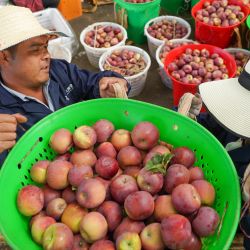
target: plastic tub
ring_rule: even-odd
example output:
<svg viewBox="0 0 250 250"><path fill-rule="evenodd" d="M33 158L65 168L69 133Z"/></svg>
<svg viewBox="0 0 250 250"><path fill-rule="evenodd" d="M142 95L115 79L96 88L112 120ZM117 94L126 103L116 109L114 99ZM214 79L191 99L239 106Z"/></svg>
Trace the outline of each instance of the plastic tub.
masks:
<svg viewBox="0 0 250 250"><path fill-rule="evenodd" d="M187 0L162 0L161 3L161 7L166 11L167 11L168 14L177 15L178 15L183 12L183 7L184 9L185 4L188 4L189 0L185 1Z"/></svg>
<svg viewBox="0 0 250 250"><path fill-rule="evenodd" d="M233 55L238 52L241 52L245 54L248 58L249 59L245 61L245 65L250 58L250 51L246 50L247 49L235 48L228 48L224 50L228 51L231 55ZM242 70L242 69L240 66L239 68L236 61L237 69L236 76L237 78L240 74Z"/></svg>
<svg viewBox="0 0 250 250"><path fill-rule="evenodd" d="M151 2L137 4L126 2L123 0L114 0L114 7L115 11L116 21L117 22L122 25L127 29L128 35L129 40L131 40L137 44L142 44L146 42L146 38L144 35L144 27L147 22L151 19L156 17L159 16L160 8L160 1L162 0L154 0Z"/></svg>
<svg viewBox="0 0 250 250"><path fill-rule="evenodd" d="M237 229L240 215L241 198L239 180L234 166L228 154L224 148L215 137L202 126L190 119L173 111L154 105L133 100L115 99L108 99L104 98L82 102L63 108L56 112L48 116L29 129L12 150L2 167L0 174L0 195L1 199L0 214L0 230L12 249L33 250L40 250L41 248L31 239L29 224L29 218L23 216L17 211L16 200L18 190L24 186L33 183L30 178L29 170L35 162L46 158L50 160L54 159L55 155L49 145L49 139L52 133L60 128L65 128L71 131L84 124L93 125L98 119L108 119L115 124L116 129L123 128L131 131L136 124L141 121L149 121L156 125L160 132L160 139L176 146L186 146L191 148L195 152L196 158L195 166L202 168L206 179L214 185L216 192L216 196L214 207L222 218L227 202L228 205L223 222L219 238L216 235L203 239L203 250L228 250L231 244Z"/></svg>
<svg viewBox="0 0 250 250"><path fill-rule="evenodd" d="M232 4L240 6L242 10L245 14L245 18L242 19L240 23L227 27L222 27L212 26L204 23L197 19L196 18L196 14L198 10L202 9L203 3L206 1L212 2L215 0L201 0L200 2L195 5L192 9L192 15L195 20L195 36L196 40L202 43L209 44L219 47L224 48L228 47L231 41L232 36L235 28L245 21L249 13L249 8L241 2L237 0L228 0L229 4Z"/></svg>
<svg viewBox="0 0 250 250"><path fill-rule="evenodd" d="M201 0L191 0L191 7L192 7L200 1Z"/></svg>
<svg viewBox="0 0 250 250"><path fill-rule="evenodd" d="M77 53L79 46L78 40L77 39L75 33L70 25L56 8L48 8L41 11L35 12L33 13L34 15L42 26L47 29L52 30L59 31L57 32L62 32L68 36L69 37L60 37L55 39L49 42L52 44L54 43L57 44L59 43L68 48L73 56Z"/></svg>
<svg viewBox="0 0 250 250"><path fill-rule="evenodd" d="M127 96L132 97L139 95L142 91L144 89L148 71L151 65L151 61L149 55L143 50L137 47L133 46L129 46L125 45L127 46L122 46L118 48L118 49L119 50L127 49L141 54L143 57L147 65L145 69L141 72L135 75L126 77L125 78L131 85L131 89L129 95ZM117 49L117 48L112 48L102 55L99 61L99 67L101 71L105 71L104 70L103 66L108 56L115 50L117 50Z"/></svg>
<svg viewBox="0 0 250 250"><path fill-rule="evenodd" d="M177 80L170 75L168 71L167 66L176 59L182 54L184 53L187 48L195 49L199 49L200 50L205 48L206 49L211 53L218 53L224 60L224 62L229 72L228 74L230 78L234 77L236 73L236 64L234 58L226 51L218 47L212 46L213 45L199 44L190 44L192 45L187 45L176 48L170 52L169 52L167 56L164 64L164 68L167 74L171 79L173 84L173 94L174 106L178 106L179 100L184 93L189 92L195 94L198 90L198 85L194 84L190 84L181 82Z"/></svg>
<svg viewBox="0 0 250 250"><path fill-rule="evenodd" d="M98 68L99 64L99 60L102 54L111 49L112 48L117 48L117 47L125 45L125 41L127 40L127 33L125 29L120 25L115 23L109 22L98 22L91 25L90 25L84 29L82 31L80 34L80 41L86 52L90 64L96 68ZM95 29L96 25L97 27L98 25L107 26L117 27L120 28L123 34L123 40L118 43L118 44L113 46L109 48L96 48L92 47L87 44L86 44L84 40L87 32Z"/></svg>
<svg viewBox="0 0 250 250"><path fill-rule="evenodd" d="M165 20L176 20L181 24L187 28L187 34L181 39L186 39L190 36L191 32L191 27L189 23L183 19L178 17L172 16L161 16L148 21L144 28L144 34L146 35L148 44L149 51L151 56L155 58L157 48L165 42L164 40L160 40L153 37L149 34L147 30L149 26L160 21Z"/></svg>

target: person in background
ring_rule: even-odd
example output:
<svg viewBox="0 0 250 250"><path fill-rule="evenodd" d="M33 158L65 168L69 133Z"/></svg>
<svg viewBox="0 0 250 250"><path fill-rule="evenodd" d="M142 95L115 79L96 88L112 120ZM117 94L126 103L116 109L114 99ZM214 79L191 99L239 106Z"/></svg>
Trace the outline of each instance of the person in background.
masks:
<svg viewBox="0 0 250 250"><path fill-rule="evenodd" d="M18 139L31 127L40 120L53 112L71 104L90 99L101 98L115 97L114 84L119 84L126 92L130 88L126 80L120 75L111 71L105 71L97 73L93 73L86 70L80 69L75 65L69 63L64 60L51 59L47 49L49 40L55 37L55 33L42 27L33 15L30 9L22 7L12 6L7 6L0 9L0 21L1 25L0 32L0 166L1 166L9 151L15 144Z"/></svg>
<svg viewBox="0 0 250 250"><path fill-rule="evenodd" d="M243 194L244 201L249 204L250 190L246 190L244 187L244 183L250 183L250 60L245 67L239 78L233 78L224 80L202 83L204 84L199 85L199 93L193 95L189 93L184 94L180 100L178 110L181 113L186 113L191 118L196 118L198 122L208 129L224 146L233 161L243 186L243 191L247 192L249 193L247 195ZM242 215L240 226L245 236L244 241L244 245L245 249L250 250L250 215L249 212ZM204 113L200 113L202 102L208 112Z"/></svg>

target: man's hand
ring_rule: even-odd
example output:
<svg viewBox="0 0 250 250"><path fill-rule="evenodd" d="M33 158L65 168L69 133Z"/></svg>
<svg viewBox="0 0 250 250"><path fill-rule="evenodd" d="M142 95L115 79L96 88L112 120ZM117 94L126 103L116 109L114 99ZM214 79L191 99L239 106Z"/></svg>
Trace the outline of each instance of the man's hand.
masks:
<svg viewBox="0 0 250 250"><path fill-rule="evenodd" d="M15 145L16 141L17 133L16 135L17 124L19 123L23 123L27 121L27 118L24 116L20 114L15 114L11 115L7 114L0 114L0 153L1 153L6 150L11 148Z"/></svg>
<svg viewBox="0 0 250 250"><path fill-rule="evenodd" d="M128 90L127 85L127 81L123 79L115 77L103 77L99 82L100 95L102 98L115 97L116 97L115 92L113 85L113 84L117 83L122 86L121 87L125 88L126 93Z"/></svg>

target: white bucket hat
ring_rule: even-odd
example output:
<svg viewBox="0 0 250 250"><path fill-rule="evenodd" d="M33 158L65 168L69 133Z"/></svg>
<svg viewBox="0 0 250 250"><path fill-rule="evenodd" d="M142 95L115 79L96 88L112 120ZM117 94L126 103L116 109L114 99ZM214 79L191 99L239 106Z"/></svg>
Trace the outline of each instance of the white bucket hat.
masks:
<svg viewBox="0 0 250 250"><path fill-rule="evenodd" d="M65 35L59 32L51 31L42 27L36 18L35 18L30 9L23 7L19 7L10 5L0 8L0 51L1 51L31 38L43 35L53 34L58 35Z"/></svg>
<svg viewBox="0 0 250 250"><path fill-rule="evenodd" d="M199 90L202 99L207 109L214 117L218 122L228 130L242 138L250 138L250 62L249 60L239 78L234 78L204 83L199 85Z"/></svg>

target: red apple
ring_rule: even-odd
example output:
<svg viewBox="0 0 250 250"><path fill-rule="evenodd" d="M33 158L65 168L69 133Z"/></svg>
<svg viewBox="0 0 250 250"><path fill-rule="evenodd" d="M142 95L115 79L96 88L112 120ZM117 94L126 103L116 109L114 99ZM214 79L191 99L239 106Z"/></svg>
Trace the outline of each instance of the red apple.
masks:
<svg viewBox="0 0 250 250"><path fill-rule="evenodd" d="M165 248L165 247L161 234L161 224L159 223L153 223L148 225L142 230L142 231L140 235L142 246L143 249L146 250L164 250Z"/></svg>
<svg viewBox="0 0 250 250"><path fill-rule="evenodd" d="M101 205L97 210L97 212L101 213L105 218L108 224L108 228L111 232L116 229L116 228L120 223L122 219L122 210L119 204L113 201L106 201L101 204Z"/></svg>
<svg viewBox="0 0 250 250"><path fill-rule="evenodd" d="M117 174L117 173L119 169L119 165L117 160L113 158L106 156L101 156L97 161L95 165L95 170L98 175L106 179L110 179Z"/></svg>
<svg viewBox="0 0 250 250"><path fill-rule="evenodd" d="M192 235L191 240L190 240L188 245L183 249L185 250L201 250L202 248L202 243L199 237L192 233Z"/></svg>
<svg viewBox="0 0 250 250"><path fill-rule="evenodd" d="M195 156L194 152L187 147L177 147L179 148L175 148L172 152L174 156L171 161L171 164L181 164L189 168L193 165L196 159L195 160Z"/></svg>
<svg viewBox="0 0 250 250"><path fill-rule="evenodd" d="M46 214L51 217L52 217L56 220L59 220L61 217L67 205L67 204L64 199L60 198L58 198L51 200L48 204L46 210Z"/></svg>
<svg viewBox="0 0 250 250"><path fill-rule="evenodd" d="M40 184L45 184L46 182L46 176L47 168L50 162L51 161L46 160L42 160L37 162L32 166L30 173L30 176L32 180Z"/></svg>
<svg viewBox="0 0 250 250"><path fill-rule="evenodd" d="M118 151L117 159L119 163L120 167L121 167L124 169L129 166L140 165L142 161L141 153L140 152L136 147L132 146L128 146L121 148L119 152Z"/></svg>
<svg viewBox="0 0 250 250"><path fill-rule="evenodd" d="M91 245L90 249L88 250L116 250L115 247L114 243L112 241L108 240L99 240L97 241Z"/></svg>
<svg viewBox="0 0 250 250"><path fill-rule="evenodd" d="M24 187L18 192L17 199L17 203L18 209L20 213L26 216L31 216L39 213L42 209L44 205L44 196L43 191L38 187L33 185L29 185Z"/></svg>
<svg viewBox="0 0 250 250"><path fill-rule="evenodd" d="M97 142L99 143L106 142L109 138L115 129L113 124L109 121L105 119L100 119L102 120L98 120L93 126L94 130L96 131L97 137Z"/></svg>
<svg viewBox="0 0 250 250"><path fill-rule="evenodd" d="M133 144L132 143L131 136L129 131L124 129L117 129L119 130L115 130L111 137L111 142L112 144L118 152L121 148L128 146Z"/></svg>
<svg viewBox="0 0 250 250"><path fill-rule="evenodd" d="M76 201L76 195L75 191L73 191L71 186L68 186L67 188L62 191L62 197L66 202L67 204L72 203Z"/></svg>
<svg viewBox="0 0 250 250"><path fill-rule="evenodd" d="M79 127L74 131L73 136L73 140L75 145L79 148L84 149L88 149L90 148L96 143L97 139L97 135L95 131L92 127L84 125Z"/></svg>
<svg viewBox="0 0 250 250"><path fill-rule="evenodd" d="M61 196L61 191L57 190L55 190L51 188L47 185L44 185L42 188L44 195L44 207L47 207L48 203L52 200L56 198L60 198Z"/></svg>
<svg viewBox="0 0 250 250"><path fill-rule="evenodd" d="M92 243L105 237L108 231L108 225L105 218L101 213L95 212L90 212L84 216L80 223L80 232L83 239L89 243Z"/></svg>
<svg viewBox="0 0 250 250"><path fill-rule="evenodd" d="M165 243L165 246L171 249L182 249L188 246L192 236L192 232L191 225L188 219L181 215L177 214L175 214L163 219L162 223L161 224L161 230L163 242Z"/></svg>
<svg viewBox="0 0 250 250"><path fill-rule="evenodd" d="M52 149L59 154L63 154L67 152L71 147L73 143L73 140L71 132L67 129L62 128L54 132L50 138L50 139L49 143Z"/></svg>
<svg viewBox="0 0 250 250"><path fill-rule="evenodd" d="M42 244L44 249L56 250L61 249L68 250L72 249L74 239L72 231L66 225L62 223L56 223L51 225L46 229L46 230L43 236L43 244Z"/></svg>
<svg viewBox="0 0 250 250"><path fill-rule="evenodd" d="M37 243L41 245L42 243L42 238L44 233L47 228L48 227L53 224L56 223L55 219L51 217L47 216L43 216L41 217L40 217L35 220L34 219L34 223L32 223L31 229L31 233L33 240Z"/></svg>
<svg viewBox="0 0 250 250"><path fill-rule="evenodd" d="M134 127L131 133L131 137L134 145L138 148L140 149L147 150L153 148L157 143L159 139L159 131L157 127L153 124L149 122L140 122Z"/></svg>
<svg viewBox="0 0 250 250"><path fill-rule="evenodd" d="M190 175L189 183L190 181L190 183L196 180L200 180L204 179L204 174L201 168L197 167L192 167L189 169Z"/></svg>
<svg viewBox="0 0 250 250"><path fill-rule="evenodd" d="M114 158L116 158L117 153L115 148L114 147L111 142L104 142L102 143L97 147L95 152L96 152L97 157L100 158L102 156L108 156Z"/></svg>
<svg viewBox="0 0 250 250"><path fill-rule="evenodd" d="M136 221L132 220L128 217L125 217L120 224L115 230L113 234L113 237L115 241L118 237L119 236L125 232L134 232L140 234L143 229L145 226L144 222L142 221Z"/></svg>
<svg viewBox="0 0 250 250"><path fill-rule="evenodd" d="M141 166L128 166L130 167L126 167L123 173L123 174L132 176L133 177L136 179L141 169Z"/></svg>
<svg viewBox="0 0 250 250"><path fill-rule="evenodd" d="M106 195L105 200L111 200L110 185L111 181L110 180L106 180L98 176L96 176L95 179L99 180L104 186L106 191Z"/></svg>
<svg viewBox="0 0 250 250"><path fill-rule="evenodd" d="M76 234L78 235L74 235L74 240L73 249L71 250L89 250L90 245L82 238L80 234Z"/></svg>
<svg viewBox="0 0 250 250"><path fill-rule="evenodd" d="M156 220L156 221L160 222L165 218L172 214L176 214L177 212L174 207L172 202L172 198L171 195L161 195L156 198L155 203L154 216Z"/></svg>
<svg viewBox="0 0 250 250"><path fill-rule="evenodd" d="M66 188L69 185L68 180L68 175L70 168L74 167L73 166L70 162L61 160L56 160L52 162L51 162L48 167L47 170L47 183L50 187L54 189L59 190Z"/></svg>
<svg viewBox="0 0 250 250"><path fill-rule="evenodd" d="M141 169L137 177L137 183L140 189L141 190L146 191L152 194L153 195L157 193L162 189L164 180L163 175L160 173L154 173L150 171L149 172L146 168L142 168L144 169Z"/></svg>
<svg viewBox="0 0 250 250"><path fill-rule="evenodd" d="M55 160L62 160L69 161L71 156L71 153L67 152L67 153L61 155L57 155L55 158Z"/></svg>
<svg viewBox="0 0 250 250"><path fill-rule="evenodd" d="M63 212L61 219L61 222L65 224L71 229L74 234L79 233L80 229L80 223L82 219L88 212L88 210L79 206L79 205L75 203L71 203L70 205L69 203Z"/></svg>
<svg viewBox="0 0 250 250"><path fill-rule="evenodd" d="M116 241L116 249L119 250L131 249L136 250L141 250L141 242L140 238L138 234L133 232L125 232L118 237Z"/></svg>
<svg viewBox="0 0 250 250"><path fill-rule="evenodd" d="M131 219L138 220L143 220L149 217L153 214L154 210L154 200L151 194L145 191L136 191L136 192L129 194L125 200L124 205L125 210L128 215Z"/></svg>
<svg viewBox="0 0 250 250"><path fill-rule="evenodd" d="M138 191L138 187L135 179L132 177L128 175L121 175L112 180L112 181L110 185L110 191L113 198L113 199L119 203L123 203L126 197L130 194L136 191Z"/></svg>
<svg viewBox="0 0 250 250"><path fill-rule="evenodd" d="M95 164L97 159L96 156L93 151L88 149L89 150L77 150L71 154L70 162L74 165L78 166L85 165L93 167Z"/></svg>
<svg viewBox="0 0 250 250"><path fill-rule="evenodd" d="M82 206L86 208L94 208L100 205L105 199L106 195L106 191L104 185L98 179L94 179L93 178L89 179L84 179L79 186L77 190L76 197L78 203Z"/></svg>
<svg viewBox="0 0 250 250"><path fill-rule="evenodd" d="M73 166L69 171L68 176L68 180L71 186L78 187L83 179L88 178L92 178L93 176L93 171L91 167L87 165L76 165L78 166Z"/></svg>
<svg viewBox="0 0 250 250"><path fill-rule="evenodd" d="M33 216L32 217L29 224L30 226L31 228L32 226L32 225L36 219L42 217L46 216L46 212L43 210L42 209L39 213Z"/></svg>

